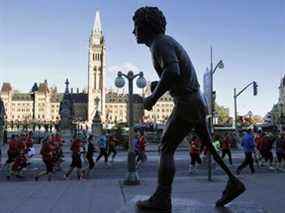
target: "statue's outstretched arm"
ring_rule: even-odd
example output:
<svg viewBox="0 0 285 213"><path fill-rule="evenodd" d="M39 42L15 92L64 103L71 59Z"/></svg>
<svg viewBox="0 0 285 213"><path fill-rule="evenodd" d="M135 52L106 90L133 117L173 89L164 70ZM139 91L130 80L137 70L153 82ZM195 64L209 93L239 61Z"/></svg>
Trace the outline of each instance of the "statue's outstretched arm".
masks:
<svg viewBox="0 0 285 213"><path fill-rule="evenodd" d="M167 64L164 69L159 82L158 83L155 89L152 94L153 98L154 98L155 102L167 91L173 87L177 82L180 77L180 69L178 63L174 61L174 62Z"/></svg>

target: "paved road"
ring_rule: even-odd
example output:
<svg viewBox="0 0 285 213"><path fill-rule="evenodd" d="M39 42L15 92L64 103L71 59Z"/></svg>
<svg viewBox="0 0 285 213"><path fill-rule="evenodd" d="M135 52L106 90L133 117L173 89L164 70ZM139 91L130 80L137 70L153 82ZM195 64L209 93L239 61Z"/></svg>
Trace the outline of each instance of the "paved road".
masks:
<svg viewBox="0 0 285 213"><path fill-rule="evenodd" d="M151 212L137 211L134 207L134 203L139 199L147 198L155 189L157 180L156 176L159 159L158 152L148 152L148 160L138 172L142 181L141 185L132 187L122 185L121 182L126 173L126 152L120 152L111 167L106 167L102 160L98 163L89 180L83 181L78 181L74 174L70 180L63 181L63 171L58 171L50 183L45 177L36 183L33 179L34 175L44 167L39 155L31 161L32 165L25 173L26 178L22 179L13 178L9 181L6 180L3 171L0 172L0 213L77 213L81 212L86 213L92 213L96 212L105 213L149 213ZM230 204L227 208L221 209L215 209L213 205L215 201L219 196L225 185L226 179L222 171L218 168L213 171L213 182L207 182L207 165L201 165L197 173L189 175L187 171L189 160L188 152L180 151L175 154L177 169L173 190L173 213L214 213L212 212L227 213L283 213L285 208L284 198L285 190L284 183L285 173L270 170L266 168L258 168L256 175L250 175L247 168L240 177L246 185L248 189L243 195ZM242 151L235 151L233 155L234 164L231 168L233 171L241 161L243 156ZM67 153L64 164L63 170L67 170L70 163L69 153Z"/></svg>
<svg viewBox="0 0 285 213"><path fill-rule="evenodd" d="M90 179L108 179L121 178L125 176L127 170L127 166L126 162L127 158L127 152L119 152L114 162L110 166L106 166L102 158L97 164L95 169L91 174ZM159 161L159 154L156 152L147 152L148 160L144 164L138 171L139 175L143 178L148 177L156 177ZM188 169L189 163L189 156L187 151L180 151L175 154L176 164L176 172L177 176L185 177L189 177ZM37 155L31 159L31 164L24 173L26 178L20 181L28 180L32 180L33 178L39 171L44 170L44 166L41 157ZM64 171L67 171L71 162L70 153L65 153L65 161L63 164L63 170L57 172L54 176L54 180L62 180L63 178ZM243 159L243 153L240 151L233 151L233 165L229 167L234 171ZM190 176L204 176L207 177L208 170L207 169L207 164L206 162L199 166L197 172L196 172ZM257 174L270 173L277 173L277 171L270 170L266 167L262 168L257 168ZM213 175L224 175L223 171L218 167L216 169L214 165ZM4 170L0 170L0 181L6 181ZM244 173L249 173L249 170L245 168ZM10 181L15 181L16 178L14 178ZM83 166L87 167L86 162ZM5 157L2 159L4 163ZM95 158L96 156L99 154L95 154ZM227 159L224 160L227 162Z"/></svg>

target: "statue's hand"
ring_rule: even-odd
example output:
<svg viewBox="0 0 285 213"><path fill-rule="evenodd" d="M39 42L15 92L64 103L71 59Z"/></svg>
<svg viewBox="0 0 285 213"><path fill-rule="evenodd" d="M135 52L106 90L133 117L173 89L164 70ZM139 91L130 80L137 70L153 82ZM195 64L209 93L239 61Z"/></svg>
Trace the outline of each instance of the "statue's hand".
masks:
<svg viewBox="0 0 285 213"><path fill-rule="evenodd" d="M143 102L144 106L144 110L145 109L149 111L151 111L153 106L155 105L155 101L152 95L149 96L145 98L144 98Z"/></svg>

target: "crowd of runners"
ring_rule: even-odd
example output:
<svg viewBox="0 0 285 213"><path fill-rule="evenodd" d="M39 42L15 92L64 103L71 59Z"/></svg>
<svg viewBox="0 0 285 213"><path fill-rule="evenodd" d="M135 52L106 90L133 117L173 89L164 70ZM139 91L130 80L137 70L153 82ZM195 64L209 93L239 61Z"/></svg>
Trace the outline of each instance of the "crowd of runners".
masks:
<svg viewBox="0 0 285 213"><path fill-rule="evenodd" d="M43 163L45 167L42 171L34 175L35 182L37 181L43 176L47 176L49 181L53 179L52 178L57 171L63 171L64 173L64 179L68 179L73 171L76 170L77 178L81 180L89 177L90 173L95 167L96 164L103 156L106 167L110 167L117 154L117 145L121 143L112 132L102 131L102 134L96 138L92 134L88 134L85 132L81 132L73 135L72 139L69 141L65 141L63 137L58 133L48 135L41 140L41 147L39 151ZM22 178L25 176L25 172L31 168L32 160L36 153L34 146L36 140L33 140L33 132L24 132L12 135L8 141L7 148L7 159L1 167L8 181L11 177ZM137 168L139 168L146 159L145 148L144 131L136 129L135 132L135 136L133 140L134 149L136 156ZM63 164L65 157L63 147L66 146L70 148L71 162L68 171L64 171ZM94 153L98 153L95 159Z"/></svg>
<svg viewBox="0 0 285 213"><path fill-rule="evenodd" d="M285 133L276 133L276 134L259 131L257 133L253 133L251 130L243 131L243 135L241 137L240 145L243 150L244 152L244 159L240 165L236 169L236 173L239 175L245 166L249 166L251 173L255 173L255 167L266 167L271 170L284 171L285 169ZM207 159L207 150L200 139L196 135L190 134L186 139L189 145L189 152L190 158L189 169L189 173L195 173L197 170L199 164L202 164L203 158L206 163ZM233 165L232 154L232 149L233 145L239 145L234 142L234 138L229 133L224 135L215 135L213 139L213 144L218 153L220 154L223 159L227 156L230 165Z"/></svg>
<svg viewBox="0 0 285 213"><path fill-rule="evenodd" d="M95 167L97 162L103 157L106 167L109 168L117 155L117 146L120 142L111 131L103 131L101 135L96 138L91 134L83 132L74 135L70 141L65 141L63 137L58 133L48 135L41 140L41 146L39 153L45 168L33 176L37 182L43 176L47 176L50 181L53 175L58 171L64 172L64 179L68 179L73 171L76 170L76 175L78 179L85 179L89 177L91 172ZM255 173L255 167L266 167L273 170L285 171L285 133L273 134L260 131L255 133L249 130L244 132L239 143L237 143L231 134L215 135L213 139L213 145L223 159L227 157L229 164L233 166L232 151L233 146L240 146L244 151L244 159L239 166L236 167L236 173L240 174L245 167L249 166L251 173ZM33 132L23 132L17 135L15 134L9 138L7 146L7 159L1 167L8 181L12 177L23 178L26 171L33 167L33 163L32 159L36 153L34 145L38 140L33 139ZM207 162L207 149L196 135L192 133L184 139L188 142L190 159L189 168L189 174L196 173L202 161ZM132 142L136 156L136 165L139 169L147 159L146 150L146 144L143 130L139 129L135 129L134 137ZM71 154L65 154L71 157L71 162L68 170L65 172L62 164L65 158L62 146L67 146ZM97 156L93 156L95 152Z"/></svg>

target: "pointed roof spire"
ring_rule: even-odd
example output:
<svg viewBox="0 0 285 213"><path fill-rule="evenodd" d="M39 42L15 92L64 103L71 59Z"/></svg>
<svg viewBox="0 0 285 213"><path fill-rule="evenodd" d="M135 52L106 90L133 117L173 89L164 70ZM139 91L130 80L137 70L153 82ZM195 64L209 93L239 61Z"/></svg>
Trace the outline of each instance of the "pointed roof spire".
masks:
<svg viewBox="0 0 285 213"><path fill-rule="evenodd" d="M69 92L69 84L68 77L65 82L66 87L65 90L65 94L68 94Z"/></svg>
<svg viewBox="0 0 285 213"><path fill-rule="evenodd" d="M93 32L100 33L102 32L102 29L100 16L100 12L97 10L96 12L95 19L93 27Z"/></svg>

